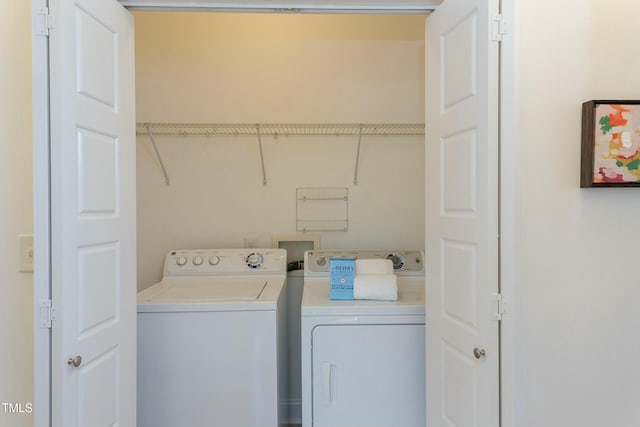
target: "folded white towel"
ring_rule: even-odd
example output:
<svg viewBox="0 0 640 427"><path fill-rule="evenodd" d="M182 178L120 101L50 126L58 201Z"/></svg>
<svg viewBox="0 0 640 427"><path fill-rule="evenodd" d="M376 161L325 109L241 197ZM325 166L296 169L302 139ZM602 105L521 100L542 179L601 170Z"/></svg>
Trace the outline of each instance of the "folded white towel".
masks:
<svg viewBox="0 0 640 427"><path fill-rule="evenodd" d="M355 271L356 275L384 274L393 274L393 262L388 259L357 259L356 264Z"/></svg>
<svg viewBox="0 0 640 427"><path fill-rule="evenodd" d="M392 273L390 274L382 274L356 275L354 279L354 298L358 299L383 300L388 301L396 301L398 298L397 277Z"/></svg>

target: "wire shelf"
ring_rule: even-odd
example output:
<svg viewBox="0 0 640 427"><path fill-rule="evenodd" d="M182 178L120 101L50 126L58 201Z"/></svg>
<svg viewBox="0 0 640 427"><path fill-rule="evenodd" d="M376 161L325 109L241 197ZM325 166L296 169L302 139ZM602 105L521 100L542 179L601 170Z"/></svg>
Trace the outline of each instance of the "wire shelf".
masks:
<svg viewBox="0 0 640 427"><path fill-rule="evenodd" d="M255 135L259 132L263 135L280 136L299 135L352 136L356 135L373 136L417 136L425 134L425 123L405 123L399 124L393 123L357 124L270 124L212 123L137 123L136 134L146 134L150 131L155 135L181 135L185 136L196 135Z"/></svg>
<svg viewBox="0 0 640 427"><path fill-rule="evenodd" d="M170 185L170 178L154 139L154 135L210 136L219 135L257 136L263 180L263 185L267 185L267 180L262 143L262 136L269 135L274 137L295 135L316 136L358 136L358 141L353 184L358 185L358 170L361 146L363 136L418 136L425 135L425 123L383 124L252 124L228 123L136 123L136 131L137 135L148 135L163 173L166 185ZM324 225L316 226L315 231L321 229ZM347 230L346 223L342 228ZM302 227L306 230L311 230L306 227Z"/></svg>

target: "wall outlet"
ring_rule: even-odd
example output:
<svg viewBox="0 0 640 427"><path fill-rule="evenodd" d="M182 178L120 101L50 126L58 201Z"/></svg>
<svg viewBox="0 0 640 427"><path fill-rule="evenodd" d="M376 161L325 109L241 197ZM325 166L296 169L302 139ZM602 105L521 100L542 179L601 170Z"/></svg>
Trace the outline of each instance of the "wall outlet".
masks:
<svg viewBox="0 0 640 427"><path fill-rule="evenodd" d="M34 242L32 234L22 234L18 236L19 242L19 263L20 261L19 271L27 273L34 271Z"/></svg>
<svg viewBox="0 0 640 427"><path fill-rule="evenodd" d="M259 239L256 237L245 237L244 240L244 247L247 248L257 248L259 244Z"/></svg>

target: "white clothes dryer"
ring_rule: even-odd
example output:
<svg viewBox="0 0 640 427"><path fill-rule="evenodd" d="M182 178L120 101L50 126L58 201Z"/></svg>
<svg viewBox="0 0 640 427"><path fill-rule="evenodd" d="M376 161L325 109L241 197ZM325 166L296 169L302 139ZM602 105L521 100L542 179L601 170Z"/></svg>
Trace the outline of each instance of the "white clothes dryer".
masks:
<svg viewBox="0 0 640 427"><path fill-rule="evenodd" d="M285 424L286 417L279 408L281 398L286 397L286 336L285 311L286 251L281 249L214 249L208 250L174 250L166 256L162 281L138 293L138 356L137 427L172 427L179 426L200 427L223 426L248 427L274 427Z"/></svg>
<svg viewBox="0 0 640 427"><path fill-rule="evenodd" d="M424 257L422 251L326 250L305 252L304 266L305 270L303 297L301 306L302 374L302 427L425 427L425 298ZM329 294L329 260L334 257L340 258L349 257L364 259L387 258L393 261L398 283L398 301L344 300L331 300Z"/></svg>

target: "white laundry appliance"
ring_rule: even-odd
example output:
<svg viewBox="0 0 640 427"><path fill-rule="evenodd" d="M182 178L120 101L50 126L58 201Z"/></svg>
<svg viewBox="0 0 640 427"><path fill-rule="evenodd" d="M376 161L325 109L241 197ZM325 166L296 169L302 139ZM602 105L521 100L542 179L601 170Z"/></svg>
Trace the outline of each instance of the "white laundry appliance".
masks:
<svg viewBox="0 0 640 427"><path fill-rule="evenodd" d="M286 336L285 311L286 251L281 249L222 249L218 250L175 250L166 256L162 281L138 293L138 362L137 401L138 427L202 427L223 426L246 427L275 427L284 423L286 417L279 408L280 398L286 397Z"/></svg>
<svg viewBox="0 0 640 427"><path fill-rule="evenodd" d="M302 359L302 427L425 427L425 298L424 257L422 251L318 250L306 252L304 262L304 288L301 309ZM387 258L393 261L398 287L398 301L348 300L331 300L329 288L329 260L335 257L365 259Z"/></svg>

